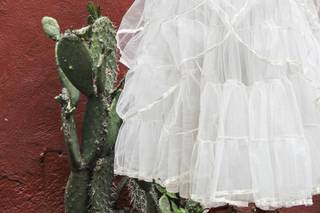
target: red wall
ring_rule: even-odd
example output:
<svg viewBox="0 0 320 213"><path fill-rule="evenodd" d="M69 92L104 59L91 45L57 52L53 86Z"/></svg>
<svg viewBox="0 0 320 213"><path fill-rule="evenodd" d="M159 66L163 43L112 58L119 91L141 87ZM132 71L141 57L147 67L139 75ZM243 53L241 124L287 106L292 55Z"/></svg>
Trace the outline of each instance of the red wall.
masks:
<svg viewBox="0 0 320 213"><path fill-rule="evenodd" d="M40 213L63 212L63 195L64 187L69 171L68 162L60 129L59 105L52 99L61 91L54 62L54 43L43 34L40 22L42 17L46 15L54 17L59 21L63 29L69 26L80 27L87 22L86 0L0 0L0 140L0 213ZM117 25L122 16L133 0L97 0L97 4L101 6L104 14L108 15Z"/></svg>
<svg viewBox="0 0 320 213"><path fill-rule="evenodd" d="M46 15L54 17L59 21L63 29L69 26L79 27L86 22L86 0L0 0L0 213L58 213L63 212L63 195L64 187L69 171L67 158L60 129L59 116L59 106L52 98L59 93L60 87L55 68L53 51L55 43L45 37L42 31L40 23L42 17ZM103 13L109 16L118 25L122 16L133 0L97 0L96 2L102 7ZM305 208L297 208L281 211L288 213L313 213L320 212L320 204L316 206Z"/></svg>

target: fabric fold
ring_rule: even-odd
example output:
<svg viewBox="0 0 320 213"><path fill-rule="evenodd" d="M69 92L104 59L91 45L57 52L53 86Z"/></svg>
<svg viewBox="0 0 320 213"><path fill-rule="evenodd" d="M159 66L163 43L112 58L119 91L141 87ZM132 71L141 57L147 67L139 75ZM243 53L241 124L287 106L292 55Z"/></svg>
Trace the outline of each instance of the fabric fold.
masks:
<svg viewBox="0 0 320 213"><path fill-rule="evenodd" d="M117 40L121 55L121 60L129 69L123 90L117 105L117 113L124 121L119 131L115 149L115 173L158 183L166 187L168 191L180 193L180 196L193 199L208 207L217 207L227 203L239 206L246 206L253 201L258 207L268 210L283 207L312 204L312 195L320 193L320 170L317 166L320 150L320 112L316 105L320 92L320 38L318 33L319 19L316 2L306 0L152 0L136 0L124 17L118 31Z"/></svg>

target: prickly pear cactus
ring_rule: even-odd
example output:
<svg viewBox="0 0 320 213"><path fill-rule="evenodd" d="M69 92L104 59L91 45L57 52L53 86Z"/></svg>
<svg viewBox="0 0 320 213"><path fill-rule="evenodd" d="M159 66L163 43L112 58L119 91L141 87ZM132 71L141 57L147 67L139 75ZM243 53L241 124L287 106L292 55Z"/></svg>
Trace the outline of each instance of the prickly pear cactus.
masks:
<svg viewBox="0 0 320 213"><path fill-rule="evenodd" d="M69 213L108 212L116 212L116 196L113 189L118 187L113 185L113 159L114 145L121 122L115 111L115 106L121 90L121 85L115 85L117 77L115 30L113 24L107 17L101 16L100 9L91 4L88 4L89 18L89 25L83 28L75 30L73 28L61 33L58 22L54 19L50 17L43 17L42 22L43 28L48 37L56 41L55 54L59 77L63 87L61 94L55 98L61 105L61 119L65 142L68 152L71 170L65 192L65 212ZM83 121L82 138L82 142L78 141L76 125L74 119L80 94L86 95L87 99L86 109Z"/></svg>
<svg viewBox="0 0 320 213"><path fill-rule="evenodd" d="M65 213L95 213L128 212L154 213L161 212L168 213L199 212L186 210L176 205L177 201L169 199L178 199L172 194L168 193L163 189L159 191L159 187L155 184L151 184L126 177L119 177L118 181L114 181L113 167L114 147L121 121L115 110L117 101L121 92L124 80L116 86L117 74L115 29L111 21L106 17L101 15L101 10L90 2L87 8L89 12L88 21L88 26L78 29L69 29L61 34L58 22L52 17L43 17L42 21L43 29L47 36L56 42L55 55L58 73L62 86L61 94L54 98L61 104L61 120L65 143L68 152L71 170L65 191ZM87 101L85 113L83 120L82 141L79 141L74 117L76 112L80 94L86 95ZM117 202L121 192L125 187L128 191L131 206L123 209L117 209Z"/></svg>

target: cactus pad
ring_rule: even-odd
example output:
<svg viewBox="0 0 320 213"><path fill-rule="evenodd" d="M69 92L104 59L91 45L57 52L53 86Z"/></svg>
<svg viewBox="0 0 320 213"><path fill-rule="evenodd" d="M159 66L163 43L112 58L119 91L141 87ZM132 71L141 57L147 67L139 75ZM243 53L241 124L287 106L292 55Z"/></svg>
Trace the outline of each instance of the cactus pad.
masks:
<svg viewBox="0 0 320 213"><path fill-rule="evenodd" d="M42 18L42 25L43 29L47 36L51 38L56 41L60 39L60 28L58 23L55 18L50 17L46 16Z"/></svg>
<svg viewBox="0 0 320 213"><path fill-rule="evenodd" d="M58 64L67 77L76 88L85 95L89 96L94 93L92 64L93 64L92 58L88 49L84 42L74 34L70 33L63 36L57 45L57 58Z"/></svg>

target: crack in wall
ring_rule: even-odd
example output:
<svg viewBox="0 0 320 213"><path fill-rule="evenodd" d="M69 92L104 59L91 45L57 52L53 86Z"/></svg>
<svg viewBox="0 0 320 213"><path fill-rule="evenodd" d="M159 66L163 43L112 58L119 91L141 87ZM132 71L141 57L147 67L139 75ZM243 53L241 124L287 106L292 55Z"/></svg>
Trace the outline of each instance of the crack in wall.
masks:
<svg viewBox="0 0 320 213"><path fill-rule="evenodd" d="M5 180L10 182L14 182L15 183L19 186L24 184L21 180L14 178L10 177L7 175L0 175L0 180Z"/></svg>

